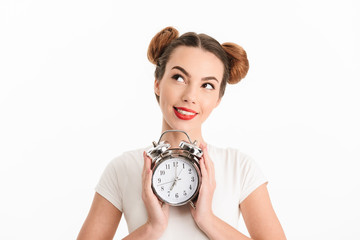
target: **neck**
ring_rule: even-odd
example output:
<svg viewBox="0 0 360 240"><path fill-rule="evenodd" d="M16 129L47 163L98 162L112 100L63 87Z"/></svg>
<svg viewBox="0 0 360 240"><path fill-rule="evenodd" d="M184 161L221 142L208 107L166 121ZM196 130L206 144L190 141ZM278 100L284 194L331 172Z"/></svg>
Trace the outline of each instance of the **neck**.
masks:
<svg viewBox="0 0 360 240"><path fill-rule="evenodd" d="M162 132L169 130L181 130L187 133L192 143L196 140L197 141L197 145L198 147L200 143L205 143L201 133L201 128L199 129L175 129L171 128L164 120L162 128ZM161 140L161 141L165 141L169 143L172 147L178 147L181 141L183 140L187 142L189 142L188 138L187 137L184 133L180 132L169 132L165 134L164 134Z"/></svg>

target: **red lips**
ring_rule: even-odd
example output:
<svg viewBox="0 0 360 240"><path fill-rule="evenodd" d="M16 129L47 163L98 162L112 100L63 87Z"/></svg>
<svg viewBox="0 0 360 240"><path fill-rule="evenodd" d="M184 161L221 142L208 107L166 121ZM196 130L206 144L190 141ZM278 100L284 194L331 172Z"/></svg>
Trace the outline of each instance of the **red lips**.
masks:
<svg viewBox="0 0 360 240"><path fill-rule="evenodd" d="M182 120L190 120L197 116L198 113L196 111L189 109L181 107L174 107L174 112L177 117Z"/></svg>

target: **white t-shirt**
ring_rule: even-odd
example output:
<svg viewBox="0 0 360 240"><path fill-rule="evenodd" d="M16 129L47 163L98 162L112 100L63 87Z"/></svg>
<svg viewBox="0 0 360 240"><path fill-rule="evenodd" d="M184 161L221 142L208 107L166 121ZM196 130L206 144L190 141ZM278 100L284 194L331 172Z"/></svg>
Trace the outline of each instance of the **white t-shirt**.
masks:
<svg viewBox="0 0 360 240"><path fill-rule="evenodd" d="M238 228L240 213L239 204L252 192L258 187L267 181L261 171L251 157L248 156L238 150L230 148L226 149L216 147L208 144L208 150L210 158L214 162L215 172L216 188L214 193L212 207L215 215L235 228ZM147 214L145 206L142 200L142 185L143 151L148 149L143 148L137 150L126 152L111 161L106 168L96 188L96 192L104 197L123 213L127 223L129 232L132 232L142 225L147 221ZM191 239L208 239L204 233L198 228L191 215L189 204L178 207L170 207L168 226L166 230L160 239L172 239L176 240Z"/></svg>

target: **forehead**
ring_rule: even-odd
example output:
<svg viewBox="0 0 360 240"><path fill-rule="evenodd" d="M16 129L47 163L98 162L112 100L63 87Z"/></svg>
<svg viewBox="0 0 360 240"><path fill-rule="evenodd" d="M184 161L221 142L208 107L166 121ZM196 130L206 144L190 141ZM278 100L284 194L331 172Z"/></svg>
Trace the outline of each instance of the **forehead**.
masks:
<svg viewBox="0 0 360 240"><path fill-rule="evenodd" d="M170 70L175 66L181 66L191 74L202 75L201 77L210 76L214 76L220 80L222 79L223 74L224 70L224 66L220 59L212 53L198 47L179 46L175 49L170 56L169 60L166 67L166 71Z"/></svg>

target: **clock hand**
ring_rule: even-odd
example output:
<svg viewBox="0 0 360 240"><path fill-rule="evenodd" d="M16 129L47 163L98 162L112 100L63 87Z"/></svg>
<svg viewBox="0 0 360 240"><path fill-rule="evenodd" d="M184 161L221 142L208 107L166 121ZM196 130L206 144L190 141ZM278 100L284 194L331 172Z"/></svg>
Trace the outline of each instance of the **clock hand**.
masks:
<svg viewBox="0 0 360 240"><path fill-rule="evenodd" d="M176 163L175 172L175 180L177 177L177 168L178 166L176 162L175 165Z"/></svg>
<svg viewBox="0 0 360 240"><path fill-rule="evenodd" d="M170 190L171 192L176 183L176 178L175 180L170 188Z"/></svg>
<svg viewBox="0 0 360 240"><path fill-rule="evenodd" d="M175 186L177 181L182 179L176 178L173 183L171 187L170 186L170 190L171 192L174 186Z"/></svg>
<svg viewBox="0 0 360 240"><path fill-rule="evenodd" d="M170 183L171 183L175 180L171 180L173 181L170 181L156 185L159 186L164 185Z"/></svg>
<svg viewBox="0 0 360 240"><path fill-rule="evenodd" d="M181 179L178 178L177 171L178 165L176 162L175 173L175 179L171 187L170 186L170 191L172 191L172 190L176 184L177 181ZM181 169L179 174L179 176L181 172L183 170Z"/></svg>
<svg viewBox="0 0 360 240"><path fill-rule="evenodd" d="M180 175L183 169L184 168L182 168L176 178L179 180L181 180L177 178L180 176Z"/></svg>
<svg viewBox="0 0 360 240"><path fill-rule="evenodd" d="M176 182L178 180L182 180L178 178L177 179L163 183L157 185L157 186L161 186L169 183Z"/></svg>

